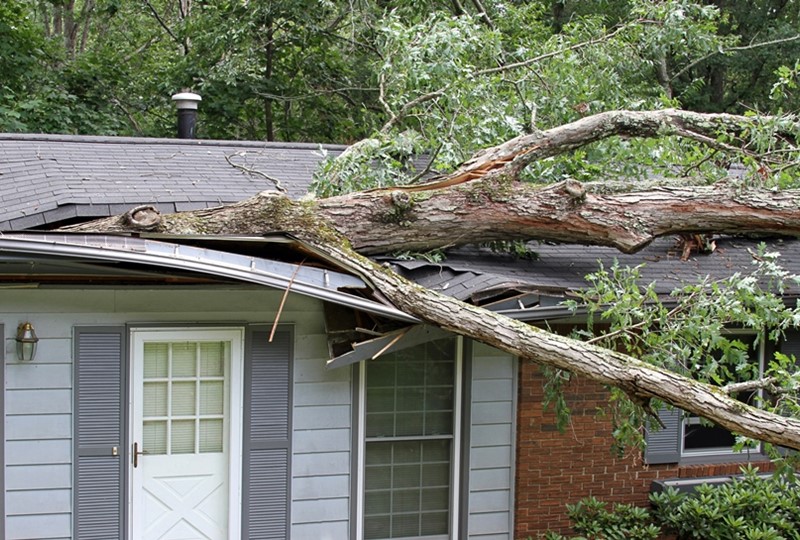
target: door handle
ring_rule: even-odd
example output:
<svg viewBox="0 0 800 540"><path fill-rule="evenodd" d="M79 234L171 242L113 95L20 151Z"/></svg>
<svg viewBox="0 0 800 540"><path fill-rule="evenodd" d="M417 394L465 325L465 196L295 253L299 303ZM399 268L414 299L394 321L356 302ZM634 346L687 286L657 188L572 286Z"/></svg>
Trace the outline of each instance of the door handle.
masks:
<svg viewBox="0 0 800 540"><path fill-rule="evenodd" d="M139 451L139 443L134 441L133 446L133 467L136 468L138 467L139 455L145 455L149 453L148 451L144 450Z"/></svg>

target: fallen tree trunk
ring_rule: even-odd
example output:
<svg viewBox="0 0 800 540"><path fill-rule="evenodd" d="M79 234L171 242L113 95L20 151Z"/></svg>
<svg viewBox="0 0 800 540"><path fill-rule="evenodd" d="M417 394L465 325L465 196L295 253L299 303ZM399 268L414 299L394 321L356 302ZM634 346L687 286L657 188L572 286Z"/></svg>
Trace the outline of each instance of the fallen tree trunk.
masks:
<svg viewBox="0 0 800 540"><path fill-rule="evenodd" d="M394 273L378 267L371 261L330 244L315 246L361 272L370 275L374 285L400 309L436 326L495 347L525 360L571 372L621 389L636 402L641 403L656 398L691 413L704 417L735 433L800 451L800 419L785 417L744 404L717 387L696 381L665 369L656 367L629 356L549 332L476 306L472 306L409 282Z"/></svg>
<svg viewBox="0 0 800 540"><path fill-rule="evenodd" d="M509 181L496 172L479 180L435 190L410 193L391 189L367 191L312 201L294 202L275 192L267 192L233 205L169 215L152 222L149 230L213 235L236 234L264 234L278 231L293 232L331 227L348 239L355 250L365 255L394 251L423 251L465 244L520 239L612 246L624 252L635 252L657 237L669 234L694 233L800 235L800 191L739 190L720 184L712 186L658 188L647 191L604 195L590 193L578 182L564 182L543 188ZM74 231L106 230L112 231L147 230L127 215L63 228ZM152 219L152 209L137 208L137 212Z"/></svg>
<svg viewBox="0 0 800 540"><path fill-rule="evenodd" d="M534 239L613 246L631 253L658 236L674 233L747 233L800 235L800 191L738 190L723 184L690 188L666 187L635 193L595 194L573 180L542 188L516 182L520 170L534 159L555 155L610 136L648 136L678 135L719 147L716 136L724 132L729 142L756 125L757 120L729 115L708 115L673 111L603 113L545 132L521 137L480 153L451 174L425 186L378 189L319 200L294 202L279 194L266 192L231 206L161 216L151 207L138 208L124 215L70 227L63 230L105 232L146 230L172 234L200 234L209 235L290 233L366 278L397 307L429 323L495 347L526 360L569 371L620 388L639 403L655 398L706 418L734 432L774 444L800 450L800 420L777 415L743 404L719 389L622 354L540 330L520 322L456 300L416 285L360 255L400 250L422 251L462 244L515 239ZM792 141L794 124L774 131Z"/></svg>

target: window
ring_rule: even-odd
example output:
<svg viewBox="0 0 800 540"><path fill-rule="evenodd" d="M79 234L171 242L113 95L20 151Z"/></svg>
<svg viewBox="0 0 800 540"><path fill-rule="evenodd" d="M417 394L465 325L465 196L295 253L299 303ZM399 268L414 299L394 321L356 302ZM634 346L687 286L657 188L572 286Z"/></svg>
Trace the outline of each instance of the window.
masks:
<svg viewBox="0 0 800 540"><path fill-rule="evenodd" d="M396 538L454 538L456 523L455 503L458 481L460 377L460 340L446 338L418 345L365 362L361 380L363 413L361 431L363 444L361 458L363 473L360 506L362 511L361 538L368 540Z"/></svg>
<svg viewBox="0 0 800 540"><path fill-rule="evenodd" d="M741 456L732 450L736 439L728 430L701 420L698 416L688 415L678 409L665 408L659 410L658 415L665 428L647 433L647 447L645 453L645 461L649 464L706 462L722 459L728 461L737 456L741 459L752 459L752 453L748 456ZM742 345L736 354L745 354L751 361L752 370L758 370L759 375L763 370L765 354L764 340L759 340L756 345L756 334L746 330L731 330L728 338L734 338ZM746 392L737 396L740 400L750 403L759 395L754 392ZM735 370L730 375L722 376L722 384L738 380ZM754 372L746 376L755 376Z"/></svg>
<svg viewBox="0 0 800 540"><path fill-rule="evenodd" d="M143 446L149 454L179 454L216 453L223 452L223 431L225 416L224 406L227 362L230 354L227 342L146 342L143 346L144 353L143 398Z"/></svg>
<svg viewBox="0 0 800 540"><path fill-rule="evenodd" d="M711 424L694 415L689 415L683 420L682 451L682 456L692 456L718 454L732 454L735 438L731 432L719 426ZM764 364L764 348L763 339L756 342L756 334L745 331L731 331L727 338L741 342L742 348L734 351L748 356L753 366L761 372ZM759 393L753 392L744 392L735 396L741 401L751 404ZM724 383L735 382L735 374L729 376L730 380L724 381Z"/></svg>

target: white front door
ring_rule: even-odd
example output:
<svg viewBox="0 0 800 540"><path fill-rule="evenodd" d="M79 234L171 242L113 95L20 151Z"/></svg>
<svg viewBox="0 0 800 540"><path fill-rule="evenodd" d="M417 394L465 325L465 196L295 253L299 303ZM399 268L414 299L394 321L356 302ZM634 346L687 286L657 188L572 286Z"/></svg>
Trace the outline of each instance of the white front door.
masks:
<svg viewBox="0 0 800 540"><path fill-rule="evenodd" d="M131 414L130 537L137 540L228 540L237 538L239 533L240 475L242 329L194 329L134 330L132 334Z"/></svg>

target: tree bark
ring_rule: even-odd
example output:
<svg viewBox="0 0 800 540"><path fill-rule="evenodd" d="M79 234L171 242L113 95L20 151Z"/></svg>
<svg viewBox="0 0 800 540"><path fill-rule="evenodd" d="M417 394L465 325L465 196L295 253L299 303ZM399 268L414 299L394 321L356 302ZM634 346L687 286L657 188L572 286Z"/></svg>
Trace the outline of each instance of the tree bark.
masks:
<svg viewBox="0 0 800 540"><path fill-rule="evenodd" d="M452 174L425 186L373 190L319 200L294 202L279 193L266 192L231 206L159 216L149 207L138 208L124 215L68 227L62 230L108 232L146 230L175 234L262 234L279 231L289 233L371 281L375 288L402 310L429 323L492 346L529 361L565 370L620 388L638 402L656 398L713 421L734 432L800 451L800 420L784 417L743 404L719 389L607 349L559 336L421 287L360 255L398 250L425 250L459 244L512 239L539 239L614 246L628 253L637 250L659 235L687 232L800 234L800 191L741 191L725 185L684 188L662 188L634 193L606 194L592 192L573 180L544 188L518 183L515 176L533 158L551 156L612 135L657 137L670 133L713 141L721 130L733 138L756 123L754 119L724 115L704 115L680 111L618 112L598 114L537 135L525 135L479 154Z"/></svg>
<svg viewBox="0 0 800 540"><path fill-rule="evenodd" d="M659 236L682 233L766 234L800 236L800 191L739 190L725 185L690 187L665 187L646 191L604 195L591 193L577 182L565 182L545 187L516 183L497 175L488 175L480 180L425 192L407 192L397 189L374 190L311 201L295 202L276 192L265 192L234 205L167 215L154 230L187 234L225 235L288 232L303 237L310 231L330 226L346 238L357 252L369 255L403 250L424 251L466 244L506 240L539 240L611 246L629 253L637 251ZM129 231L128 223L117 216L94 222L65 227L73 231Z"/></svg>

